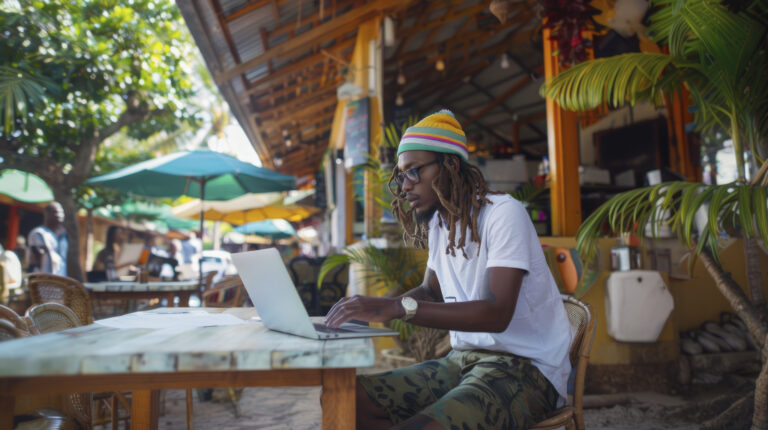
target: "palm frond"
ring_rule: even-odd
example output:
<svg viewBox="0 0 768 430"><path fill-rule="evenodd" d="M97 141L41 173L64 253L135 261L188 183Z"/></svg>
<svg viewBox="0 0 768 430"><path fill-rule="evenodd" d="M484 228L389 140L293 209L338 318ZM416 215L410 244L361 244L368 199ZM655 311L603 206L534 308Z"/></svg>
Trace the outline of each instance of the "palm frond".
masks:
<svg viewBox="0 0 768 430"><path fill-rule="evenodd" d="M747 237L757 237L768 244L768 204L765 187L748 185L739 182L721 185L704 185L700 183L678 182L669 182L654 186L635 189L618 195L602 205L583 222L577 233L577 248L585 262L593 261L597 248L596 239L604 234L604 228L617 233L641 231L650 223L653 236L658 236L658 226L664 223L670 226L686 246L695 248L696 255L706 249L717 259L719 242L725 232L740 230ZM705 208L708 215L707 223L697 227L695 217L700 208Z"/></svg>
<svg viewBox="0 0 768 430"><path fill-rule="evenodd" d="M661 90L673 91L674 87L666 88L672 83L661 79L662 72L674 73L674 57L665 54L649 53L628 53L612 57L602 58L581 63L560 73L546 82L541 89L542 96L550 97L566 109L580 111L588 110L606 103L618 108L628 102L634 104L640 101L649 100L657 104L662 103Z"/></svg>
<svg viewBox="0 0 768 430"><path fill-rule="evenodd" d="M7 136L13 131L15 119L24 117L32 106L44 103L47 92L54 91L58 88L52 80L42 76L33 76L19 70L5 66L0 66L0 116L3 122L4 132Z"/></svg>

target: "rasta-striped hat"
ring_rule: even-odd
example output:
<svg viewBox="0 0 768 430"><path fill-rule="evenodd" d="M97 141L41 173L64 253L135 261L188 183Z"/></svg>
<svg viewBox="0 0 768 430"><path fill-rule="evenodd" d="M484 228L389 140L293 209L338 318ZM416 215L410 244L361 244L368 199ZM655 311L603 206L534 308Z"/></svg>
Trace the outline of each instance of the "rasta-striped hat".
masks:
<svg viewBox="0 0 768 430"><path fill-rule="evenodd" d="M466 143L466 137L459 123L453 113L446 109L428 116L406 130L401 139L397 152L398 156L401 152L419 150L446 153L459 155L463 160L468 161L468 151Z"/></svg>

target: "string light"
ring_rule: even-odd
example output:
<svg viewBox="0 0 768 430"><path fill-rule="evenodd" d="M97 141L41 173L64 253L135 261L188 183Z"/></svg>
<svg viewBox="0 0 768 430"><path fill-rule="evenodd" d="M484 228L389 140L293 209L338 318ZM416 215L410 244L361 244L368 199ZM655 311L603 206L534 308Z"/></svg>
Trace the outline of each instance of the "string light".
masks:
<svg viewBox="0 0 768 430"><path fill-rule="evenodd" d="M437 71L443 71L445 68L445 64L443 60L439 58L435 65Z"/></svg>
<svg viewBox="0 0 768 430"><path fill-rule="evenodd" d="M402 95L402 93L398 92L397 95L395 102L396 105L398 106L402 106L404 102Z"/></svg>
<svg viewBox="0 0 768 430"><path fill-rule="evenodd" d="M507 54L506 52L502 54L501 58L501 62L500 64L502 69L508 69L509 67L509 59Z"/></svg>

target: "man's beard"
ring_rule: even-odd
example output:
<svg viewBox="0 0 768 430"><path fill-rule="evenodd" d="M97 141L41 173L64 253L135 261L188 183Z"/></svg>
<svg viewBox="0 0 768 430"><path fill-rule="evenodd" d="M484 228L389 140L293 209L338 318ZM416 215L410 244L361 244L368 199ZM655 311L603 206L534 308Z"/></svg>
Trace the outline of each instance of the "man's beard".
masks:
<svg viewBox="0 0 768 430"><path fill-rule="evenodd" d="M424 212L419 213L415 213L415 219L417 223L422 224L427 224L432 218L434 214L437 209L436 207L432 207Z"/></svg>

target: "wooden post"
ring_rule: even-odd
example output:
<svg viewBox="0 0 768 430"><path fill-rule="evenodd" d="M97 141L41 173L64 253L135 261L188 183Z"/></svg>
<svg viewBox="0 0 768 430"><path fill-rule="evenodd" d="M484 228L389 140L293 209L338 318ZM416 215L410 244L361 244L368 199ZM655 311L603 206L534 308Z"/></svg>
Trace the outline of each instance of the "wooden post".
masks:
<svg viewBox="0 0 768 430"><path fill-rule="evenodd" d="M159 390L135 390L132 392L131 409L131 428L134 430L157 430L159 414Z"/></svg>
<svg viewBox="0 0 768 430"><path fill-rule="evenodd" d="M7 228L7 240L6 244L5 249L10 250L14 250L18 244L16 243L19 230L19 226L18 207L12 203L9 207L8 215Z"/></svg>
<svg viewBox="0 0 768 430"><path fill-rule="evenodd" d="M581 207L581 198L578 169L579 165L579 134L576 113L563 109L550 98L546 99L548 146L550 165L550 188L552 236L575 236L582 220ZM554 41L549 41L550 35L550 29L543 29L543 36L545 76L547 80L560 72L560 67L557 56L551 55L557 49Z"/></svg>
<svg viewBox="0 0 768 430"><path fill-rule="evenodd" d="M324 369L322 372L322 393L321 397L322 411L322 430L352 430L356 427L355 369L346 369Z"/></svg>
<svg viewBox="0 0 768 430"><path fill-rule="evenodd" d="M13 428L13 421L15 404L15 400L14 396L0 395L0 428L5 429L9 429Z"/></svg>

